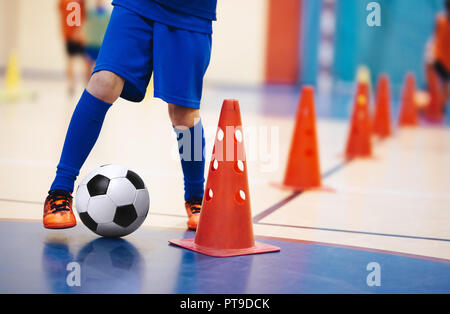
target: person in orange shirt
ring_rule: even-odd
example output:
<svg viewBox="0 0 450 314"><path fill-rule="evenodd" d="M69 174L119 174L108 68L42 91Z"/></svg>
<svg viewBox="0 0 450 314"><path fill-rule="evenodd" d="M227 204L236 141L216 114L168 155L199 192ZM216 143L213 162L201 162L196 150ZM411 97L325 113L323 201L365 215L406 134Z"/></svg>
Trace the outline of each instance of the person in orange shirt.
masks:
<svg viewBox="0 0 450 314"><path fill-rule="evenodd" d="M88 61L85 56L85 40L83 32L83 25L85 21L85 0L60 0L58 8L60 14L63 38L65 43L65 47L67 56L66 67L66 74L69 85L69 94L73 95L75 90L76 82L74 68L74 64L76 57L81 57L84 65L85 78L88 81L91 74L91 68Z"/></svg>
<svg viewBox="0 0 450 314"><path fill-rule="evenodd" d="M435 31L433 53L434 69L440 78L443 86L442 92L444 103L448 102L450 94L449 92L450 78L450 0L445 0L445 4L446 14L439 14L437 18Z"/></svg>

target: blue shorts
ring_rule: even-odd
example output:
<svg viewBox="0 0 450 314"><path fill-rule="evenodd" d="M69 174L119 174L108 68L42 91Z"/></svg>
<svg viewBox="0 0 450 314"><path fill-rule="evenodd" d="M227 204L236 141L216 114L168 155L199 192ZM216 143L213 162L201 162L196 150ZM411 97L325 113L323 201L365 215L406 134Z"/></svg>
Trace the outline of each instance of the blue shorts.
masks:
<svg viewBox="0 0 450 314"><path fill-rule="evenodd" d="M199 109L202 94L203 78L210 61L211 51L211 35L171 27L145 18L125 8L115 5L112 14L97 61L94 72L105 70L112 72L125 79L125 85L121 97L130 101L139 102L143 100L153 71L154 73L154 96L167 102L182 106Z"/></svg>

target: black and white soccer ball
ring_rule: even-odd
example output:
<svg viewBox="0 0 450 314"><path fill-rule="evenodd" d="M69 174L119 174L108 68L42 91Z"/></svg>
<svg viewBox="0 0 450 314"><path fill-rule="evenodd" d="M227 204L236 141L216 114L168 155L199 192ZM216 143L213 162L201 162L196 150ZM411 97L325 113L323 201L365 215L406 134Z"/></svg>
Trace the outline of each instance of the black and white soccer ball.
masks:
<svg viewBox="0 0 450 314"><path fill-rule="evenodd" d="M134 172L123 166L117 165L106 165L98 168L87 175L82 181L78 187L75 200L75 206L81 220L88 228L100 236L109 237L123 237L133 232L139 228L145 220L148 213L150 202L149 193L142 179Z"/></svg>

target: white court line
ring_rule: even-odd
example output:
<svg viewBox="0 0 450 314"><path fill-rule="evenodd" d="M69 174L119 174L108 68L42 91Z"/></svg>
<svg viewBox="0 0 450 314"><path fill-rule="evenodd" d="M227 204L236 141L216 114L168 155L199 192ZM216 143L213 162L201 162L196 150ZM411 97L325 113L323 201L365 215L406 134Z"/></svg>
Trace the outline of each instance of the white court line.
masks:
<svg viewBox="0 0 450 314"><path fill-rule="evenodd" d="M0 158L0 165L12 166L28 166L42 168L56 168L58 161L38 160L28 159L6 158ZM164 177L179 178L179 171L151 171L153 177ZM93 169L100 166L100 164L86 163L83 167L83 169ZM145 169L145 166L141 164L140 167L138 164L136 167L130 168L132 169L136 168Z"/></svg>
<svg viewBox="0 0 450 314"><path fill-rule="evenodd" d="M450 200L450 194L426 193L407 191L403 190L395 191L383 189L368 189L348 187L337 187L329 186L337 191L336 192L352 193L357 194L365 194L383 196L407 197L414 198L427 198L441 200Z"/></svg>
<svg viewBox="0 0 450 314"><path fill-rule="evenodd" d="M45 168L50 167L56 167L55 163L54 161L38 160L19 159L15 158L0 158L0 164L5 165L9 165L28 166L32 166Z"/></svg>

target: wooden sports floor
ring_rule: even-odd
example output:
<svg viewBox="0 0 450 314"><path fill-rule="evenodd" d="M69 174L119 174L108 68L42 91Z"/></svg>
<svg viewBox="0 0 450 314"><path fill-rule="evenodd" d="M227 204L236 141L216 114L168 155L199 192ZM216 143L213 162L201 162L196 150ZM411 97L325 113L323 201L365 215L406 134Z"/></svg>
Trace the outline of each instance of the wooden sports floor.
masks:
<svg viewBox="0 0 450 314"><path fill-rule="evenodd" d="M202 106L202 117L207 139L206 156L210 158L222 100L229 98L239 99L245 135L253 134L253 140L246 140L251 203L255 235L259 241L281 246L279 253L229 258L213 258L169 245L167 240L195 236L187 231L183 197L183 184L175 137L168 117L166 103L150 97L139 105L121 100L110 109L98 142L82 170L79 180L97 166L114 163L122 164L136 171L145 180L150 192L150 211L143 227L121 240L101 239L80 223L75 229L60 231L47 231L41 225L43 202L53 178L69 120L78 99L66 96L63 82L27 80L24 85L38 96L32 102L0 103L0 292L65 293L113 292L118 293L450 293L450 116L443 124L434 125L423 122L416 128L395 129L394 136L384 141L374 140L374 158L345 161L342 157L347 137L353 92L316 97L317 124L323 184L334 191L287 192L276 189L270 183L282 181L298 103L299 89L271 86L256 88L241 88L206 85ZM66 265L71 262L81 263L82 286L71 287L66 284ZM373 265L378 265L382 281L377 285L369 285L369 279ZM394 99L394 119L398 112L398 99Z"/></svg>

